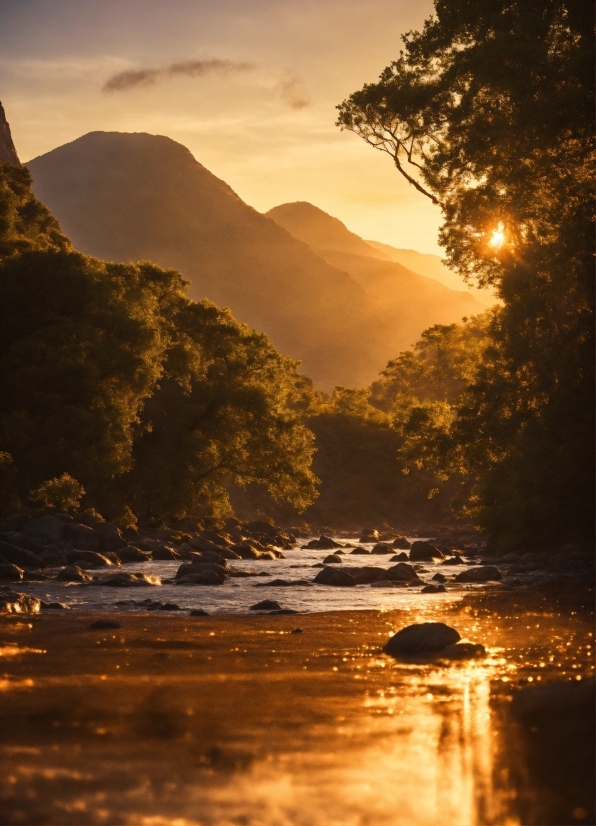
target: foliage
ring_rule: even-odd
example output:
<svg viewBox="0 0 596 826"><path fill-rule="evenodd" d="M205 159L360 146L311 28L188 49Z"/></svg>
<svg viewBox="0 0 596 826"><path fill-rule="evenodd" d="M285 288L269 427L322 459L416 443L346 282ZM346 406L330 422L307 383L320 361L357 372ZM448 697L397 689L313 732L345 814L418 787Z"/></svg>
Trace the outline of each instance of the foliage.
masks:
<svg viewBox="0 0 596 826"><path fill-rule="evenodd" d="M311 467L314 436L300 423L301 411L310 405L308 382L297 375L295 363L280 356L266 337L255 333L206 300L196 304L184 296L185 284L179 273L145 262L124 265L100 261L74 251L49 212L31 196L29 174L19 167L0 164L0 392L4 401L0 415L0 450L10 452L16 469L16 487L22 499L33 487L53 497L59 476L78 479L86 490L85 502L128 528L136 523L136 513L162 520L196 511L217 513L227 508L227 488L232 484L262 484L278 499L287 499L301 509L317 495Z"/></svg>
<svg viewBox="0 0 596 826"><path fill-rule="evenodd" d="M421 461L429 459L446 474L464 474L471 482L469 504L500 545L556 543L572 537L588 541L593 531L593 236L591 206L593 199L593 25L579 0L436 0L436 13L422 29L404 36L404 49L375 84L368 85L340 105L339 124L392 156L398 168L419 189L441 206L444 222L440 236L449 264L466 278L496 287L504 305L494 313L487 331L490 341L468 390L461 397L452 420L436 428L437 416L425 418L419 437Z"/></svg>
<svg viewBox="0 0 596 826"><path fill-rule="evenodd" d="M60 476L46 481L40 485L37 489L30 492L30 498L36 502L41 502L44 507L49 508L54 508L60 511L75 511L79 509L81 500L85 494L85 490L79 482L67 473L65 473Z"/></svg>

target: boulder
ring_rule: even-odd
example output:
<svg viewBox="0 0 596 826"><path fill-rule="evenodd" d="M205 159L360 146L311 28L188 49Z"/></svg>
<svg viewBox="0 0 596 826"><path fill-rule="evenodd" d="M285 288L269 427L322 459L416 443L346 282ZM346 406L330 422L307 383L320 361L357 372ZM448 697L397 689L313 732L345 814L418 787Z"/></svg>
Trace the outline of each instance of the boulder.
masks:
<svg viewBox="0 0 596 826"><path fill-rule="evenodd" d="M433 575L432 580L433 580L440 583L445 583L446 581L446 576L441 573L437 573Z"/></svg>
<svg viewBox="0 0 596 826"><path fill-rule="evenodd" d="M260 555L260 551L257 550L247 543L243 542L235 545L231 549L238 557L246 560L251 559L258 559Z"/></svg>
<svg viewBox="0 0 596 826"><path fill-rule="evenodd" d="M0 586L0 613L15 613L19 614L28 613L39 613L41 608L41 601L26 594L15 592L4 586Z"/></svg>
<svg viewBox="0 0 596 826"><path fill-rule="evenodd" d="M384 649L386 653L393 655L427 654L440 651L447 646L458 642L461 638L458 632L454 629L441 622L429 622L407 626L399 631L389 639Z"/></svg>
<svg viewBox="0 0 596 826"><path fill-rule="evenodd" d="M249 571L241 569L227 569L227 575L232 578L240 578L255 577L259 574L255 571Z"/></svg>
<svg viewBox="0 0 596 826"><path fill-rule="evenodd" d="M209 616L208 612L202 609L194 609L189 612L189 616Z"/></svg>
<svg viewBox="0 0 596 826"><path fill-rule="evenodd" d="M409 558L411 562L426 561L431 561L434 559L443 559L444 555L441 551L429 542L421 541L415 541L411 546Z"/></svg>
<svg viewBox="0 0 596 826"><path fill-rule="evenodd" d="M42 600L40 601L42 610L69 610L67 605L59 602L51 602L49 603Z"/></svg>
<svg viewBox="0 0 596 826"><path fill-rule="evenodd" d="M281 610L281 607L279 603L273 600L264 600L254 605L250 606L249 610L254 611L265 611Z"/></svg>
<svg viewBox="0 0 596 826"><path fill-rule="evenodd" d="M103 546L102 535L95 530L83 524L71 523L63 524L64 537L66 541L70 543L77 549L91 551L100 551Z"/></svg>
<svg viewBox="0 0 596 826"><path fill-rule="evenodd" d="M330 550L341 547L341 545L325 535L321 535L318 539L311 540L305 547L308 549L326 550Z"/></svg>
<svg viewBox="0 0 596 826"><path fill-rule="evenodd" d="M62 567L68 565L67 551L56 550L52 549L46 549L40 555L40 559L43 565L47 567Z"/></svg>
<svg viewBox="0 0 596 826"><path fill-rule="evenodd" d="M416 571L412 565L402 562L401 562L386 570L386 578L390 580L399 581L397 580L406 581L417 580L418 576Z"/></svg>
<svg viewBox="0 0 596 826"><path fill-rule="evenodd" d="M379 539L379 532L375 529L366 528L365 530L364 528L360 537L359 542L364 543L368 543L377 542Z"/></svg>
<svg viewBox="0 0 596 826"><path fill-rule="evenodd" d="M151 576L141 572L126 572L122 571L110 575L94 578L89 584L93 586L122 587L133 587L156 586L161 585L160 577Z"/></svg>
<svg viewBox="0 0 596 826"><path fill-rule="evenodd" d="M342 557L336 554L329 554L323 561L324 564L335 564L342 563Z"/></svg>
<svg viewBox="0 0 596 826"><path fill-rule="evenodd" d="M226 547L231 544L228 539L221 535L215 531L208 529L202 531L201 538L205 539L219 546Z"/></svg>
<svg viewBox="0 0 596 826"><path fill-rule="evenodd" d="M405 552L401 552L401 553L395 555L391 557L389 561L393 562L397 562L402 561L407 562L409 558L407 554Z"/></svg>
<svg viewBox="0 0 596 826"><path fill-rule="evenodd" d="M58 574L56 578L58 581L71 582L88 582L92 579L85 573L85 571L78 566L70 564Z"/></svg>
<svg viewBox="0 0 596 826"><path fill-rule="evenodd" d="M454 555L444 560L441 564L449 566L466 564L462 558L458 555Z"/></svg>
<svg viewBox="0 0 596 826"><path fill-rule="evenodd" d="M184 575L176 579L176 584L187 585L223 585L225 582L225 577L215 571L209 569Z"/></svg>
<svg viewBox="0 0 596 826"><path fill-rule="evenodd" d="M350 566L342 569L353 576L357 584L369 584L381 579L387 579L387 571L379 566L372 566L354 567Z"/></svg>
<svg viewBox="0 0 596 826"><path fill-rule="evenodd" d="M7 563L0 563L0 581L18 581L22 580L24 571L20 568L13 564Z"/></svg>
<svg viewBox="0 0 596 826"><path fill-rule="evenodd" d="M152 552L152 556L153 560L175 560L180 558L180 554L179 554L177 549L164 543L157 548Z"/></svg>
<svg viewBox="0 0 596 826"><path fill-rule="evenodd" d="M374 554L378 554L382 555L387 554L393 554L393 550L391 545L384 543L378 543L372 548L371 553Z"/></svg>
<svg viewBox="0 0 596 826"><path fill-rule="evenodd" d="M104 551L116 551L126 546L126 542L122 537L120 532L116 526L110 523L98 521L93 524L92 528L101 538L101 549Z"/></svg>
<svg viewBox="0 0 596 826"><path fill-rule="evenodd" d="M33 552L39 553L44 548L44 543L39 539L33 536L29 536L19 531L4 531L0 533L0 542L4 542Z"/></svg>
<svg viewBox="0 0 596 826"><path fill-rule="evenodd" d="M343 587L356 586L356 579L349 573L341 569L329 567L322 568L313 581L318 584Z"/></svg>
<svg viewBox="0 0 596 826"><path fill-rule="evenodd" d="M27 535L40 539L44 544L48 544L64 540L64 533L65 523L51 515L41 517L33 518L22 528L22 532Z"/></svg>
<svg viewBox="0 0 596 826"><path fill-rule="evenodd" d="M32 552L24 548L13 545L6 542L0 541L0 556L5 562L18 566L22 568L37 569L44 566L43 562L39 556Z"/></svg>
<svg viewBox="0 0 596 826"><path fill-rule="evenodd" d="M225 565L212 562L193 562L191 563L183 563L179 568L176 574L176 578L206 571L212 571L225 578L227 571Z"/></svg>
<svg viewBox="0 0 596 826"><path fill-rule="evenodd" d="M210 540L203 536L195 536L188 539L187 543L192 548L199 551L212 551L216 553L221 553L223 546ZM227 542L223 544L227 547Z"/></svg>
<svg viewBox="0 0 596 826"><path fill-rule="evenodd" d="M437 585L432 584L428 584L422 589L421 593L425 594L431 594L442 593L446 592L445 586L441 584Z"/></svg>
<svg viewBox="0 0 596 826"><path fill-rule="evenodd" d="M127 546L118 550L118 557L122 563L130 563L147 562L151 560L151 555L149 552L143 551L132 545L127 545Z"/></svg>
<svg viewBox="0 0 596 826"><path fill-rule="evenodd" d="M440 659L457 660L465 660L483 657L487 654L483 645L466 642L460 642L448 645L440 651Z"/></svg>
<svg viewBox="0 0 596 826"><path fill-rule="evenodd" d="M391 581L386 579L382 579L370 583L370 587L381 587L394 588L406 585L406 583L400 582Z"/></svg>
<svg viewBox="0 0 596 826"><path fill-rule="evenodd" d="M312 583L306 580L294 580L274 579L265 583L256 583L254 587L286 587L303 586L312 587Z"/></svg>
<svg viewBox="0 0 596 826"><path fill-rule="evenodd" d="M370 550L365 548L359 547L355 547L351 552L352 555L370 555Z"/></svg>
<svg viewBox="0 0 596 826"><path fill-rule="evenodd" d="M408 550L411 548L411 544L404 536L399 536L394 539L392 545L393 549Z"/></svg>
<svg viewBox="0 0 596 826"><path fill-rule="evenodd" d="M33 570L29 569L24 571L23 577L24 581L46 581L53 578L39 570Z"/></svg>
<svg viewBox="0 0 596 826"><path fill-rule="evenodd" d="M455 581L463 583L482 583L490 581L498 581L502 579L501 573L495 566L484 565L469 569L460 573L455 577Z"/></svg>

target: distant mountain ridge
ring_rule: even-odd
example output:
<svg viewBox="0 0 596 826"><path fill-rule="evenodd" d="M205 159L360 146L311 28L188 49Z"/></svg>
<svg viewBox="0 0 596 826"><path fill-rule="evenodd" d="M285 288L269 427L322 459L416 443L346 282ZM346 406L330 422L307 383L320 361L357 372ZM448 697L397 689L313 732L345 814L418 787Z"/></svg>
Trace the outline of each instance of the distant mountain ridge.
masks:
<svg viewBox="0 0 596 826"><path fill-rule="evenodd" d="M302 369L325 391L337 385L364 386L374 380L387 361L412 344L426 326L436 323L449 323L484 310L470 295L450 290L391 261L330 216L326 216L327 237L345 249L322 251L249 206L226 184L197 162L186 148L167 137L138 133L93 132L26 163L32 174L36 196L52 210L77 249L102 259L126 262L146 259L178 270L190 281L189 296L195 299L207 297L219 305L229 306L237 319L270 336L279 351L303 362ZM385 269L364 272L372 263Z"/></svg>

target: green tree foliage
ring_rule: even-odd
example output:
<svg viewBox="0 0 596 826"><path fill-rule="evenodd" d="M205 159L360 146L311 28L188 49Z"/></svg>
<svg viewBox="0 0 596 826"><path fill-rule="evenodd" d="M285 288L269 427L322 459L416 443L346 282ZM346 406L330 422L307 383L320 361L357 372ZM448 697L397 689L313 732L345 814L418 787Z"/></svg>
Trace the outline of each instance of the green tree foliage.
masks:
<svg viewBox="0 0 596 826"><path fill-rule="evenodd" d="M445 219L440 236L449 264L467 278L495 287L503 302L488 327L489 342L476 375L447 428L440 426L441 440L421 439L445 472L465 474L473 481L470 500L483 524L501 545L554 543L573 536L586 541L593 529L593 204L594 38L592 21L580 0L436 0L436 15L426 22L423 31L407 34L400 57L386 68L378 83L367 85L339 106L339 124L391 155L399 171L441 207Z"/></svg>
<svg viewBox="0 0 596 826"><path fill-rule="evenodd" d="M130 266L100 261L74 251L49 212L31 196L29 175L23 168L0 164L0 391L3 401L0 413L0 448L14 463L17 490L23 500L46 479L46 487L68 477L80 480L86 491L86 504L133 524L135 507L144 516L162 519L225 508L229 484L259 483L277 499L287 499L301 509L314 498L316 480L310 470L314 436L299 422L306 392L295 363L280 356L265 336L255 334L209 302L193 303L185 297L185 283L179 274L144 261Z"/></svg>
<svg viewBox="0 0 596 826"><path fill-rule="evenodd" d="M79 509L81 500L85 494L85 490L79 482L67 473L63 473L62 476L51 479L43 483L37 489L30 492L30 498L36 502L40 502L45 508L54 508L60 511L75 511Z"/></svg>

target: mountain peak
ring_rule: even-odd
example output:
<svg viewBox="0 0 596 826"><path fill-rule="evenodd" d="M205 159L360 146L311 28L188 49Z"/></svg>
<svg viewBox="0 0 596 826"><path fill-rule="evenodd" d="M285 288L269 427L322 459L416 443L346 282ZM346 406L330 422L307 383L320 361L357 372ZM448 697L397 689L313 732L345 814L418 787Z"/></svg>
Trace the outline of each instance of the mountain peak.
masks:
<svg viewBox="0 0 596 826"><path fill-rule="evenodd" d="M0 162L21 165L13 142L9 125L7 121L4 109L0 102Z"/></svg>

